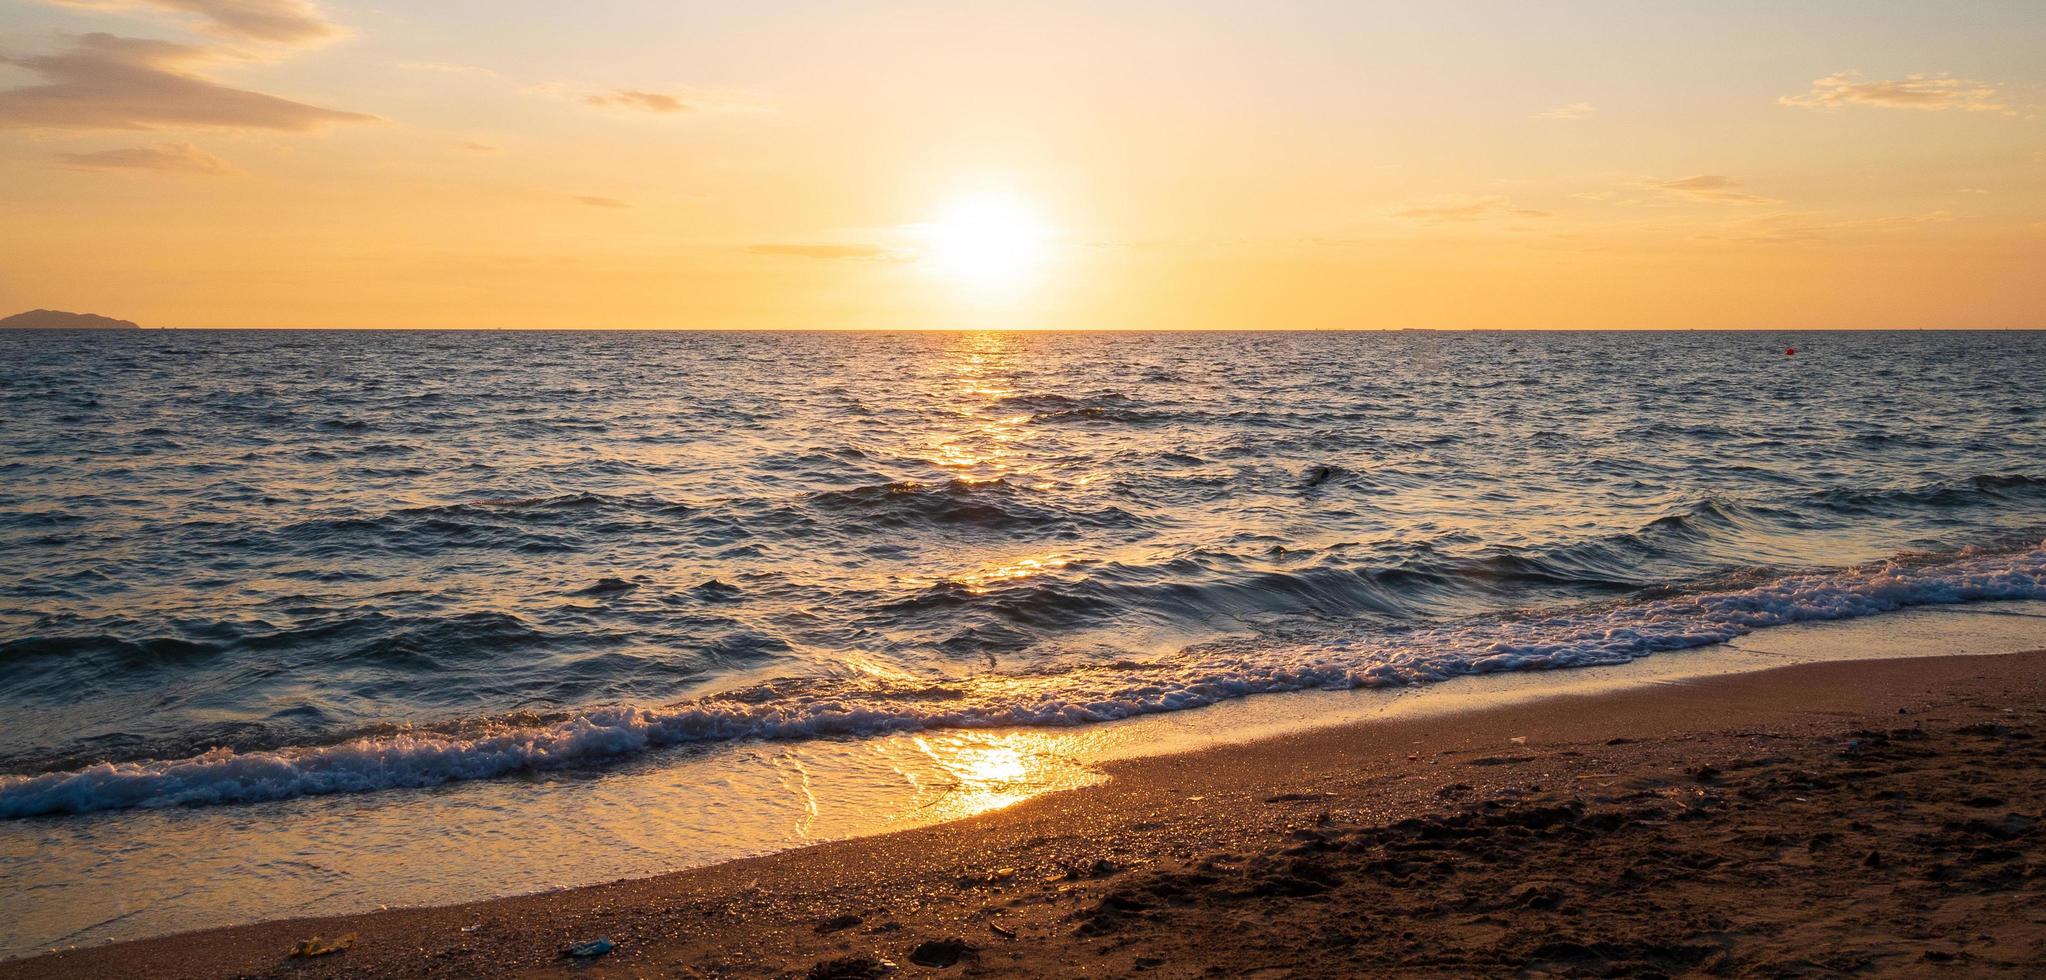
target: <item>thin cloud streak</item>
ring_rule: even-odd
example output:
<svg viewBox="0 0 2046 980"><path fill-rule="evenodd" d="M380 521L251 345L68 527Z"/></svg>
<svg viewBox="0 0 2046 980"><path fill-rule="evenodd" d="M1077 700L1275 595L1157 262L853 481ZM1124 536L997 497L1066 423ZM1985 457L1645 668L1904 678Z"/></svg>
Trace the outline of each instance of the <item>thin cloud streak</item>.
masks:
<svg viewBox="0 0 2046 980"><path fill-rule="evenodd" d="M290 45L305 45L331 39L345 33L339 26L327 20L315 5L305 0L135 0L136 4L199 17L210 32L220 36ZM94 9L104 9L131 5L81 0L51 0L64 6Z"/></svg>
<svg viewBox="0 0 2046 980"><path fill-rule="evenodd" d="M1869 218L1824 220L1821 216L1803 212L1773 214L1729 225L1724 232L1700 235L1702 239L1717 239L1745 245L1786 245L1830 241L1852 244L1867 244L1873 236L1894 233L1918 227L1951 223L1955 218L1952 212L1943 209L1918 214L1885 216Z"/></svg>
<svg viewBox="0 0 2046 980"><path fill-rule="evenodd" d="M174 142L142 147L119 148L92 152L58 153L57 158L73 169L108 171L135 171L216 176L233 174L238 172L224 160L185 142Z"/></svg>
<svg viewBox="0 0 2046 980"><path fill-rule="evenodd" d="M1393 216L1421 222L1434 224L1472 222L1492 217L1544 218L1552 215L1548 212L1514 206L1506 197L1493 196L1475 199L1464 203L1414 207L1395 212Z"/></svg>
<svg viewBox="0 0 2046 980"><path fill-rule="evenodd" d="M619 89L604 93L591 94L584 97L585 104L600 107L619 107L661 114L667 114L693 111L693 106L670 94L640 90Z"/></svg>
<svg viewBox="0 0 2046 980"><path fill-rule="evenodd" d="M737 113L764 113L773 111L760 94L740 90L673 87L662 89L611 87L594 87L584 83L568 81L544 81L517 85L522 94L564 101L622 116L635 116L678 119Z"/></svg>
<svg viewBox="0 0 2046 980"><path fill-rule="evenodd" d="M1742 190L1741 182L1729 176L1707 174L1671 180L1651 182L1648 186L1665 193L1693 201L1745 205L1780 203L1774 199L1752 194Z"/></svg>
<svg viewBox="0 0 2046 980"><path fill-rule="evenodd" d="M78 37L70 50L56 54L0 59L39 75L44 83L0 91L0 129L125 130L180 127L306 131L337 123L377 121L375 116L320 107L215 83L189 70L212 57L205 48L96 33Z"/></svg>
<svg viewBox="0 0 2046 980"><path fill-rule="evenodd" d="M1858 71L1844 71L1814 80L1810 91L1801 95L1785 96L1777 100L1783 105L1807 108L1834 109L1855 105L1928 111L1957 110L1973 112L2006 110L2006 106L1997 102L1998 88L1990 83L1952 77L1945 74L1914 74L1898 80L1867 80Z"/></svg>

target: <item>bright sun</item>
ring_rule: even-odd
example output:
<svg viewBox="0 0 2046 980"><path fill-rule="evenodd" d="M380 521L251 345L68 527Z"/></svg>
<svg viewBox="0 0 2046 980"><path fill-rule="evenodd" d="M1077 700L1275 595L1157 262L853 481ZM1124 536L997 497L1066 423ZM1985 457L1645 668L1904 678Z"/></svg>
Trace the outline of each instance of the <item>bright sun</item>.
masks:
<svg viewBox="0 0 2046 980"><path fill-rule="evenodd" d="M936 272L981 294L1013 292L1026 284L1048 257L1051 231L1024 200L1003 192L982 192L957 198L934 220L919 226L922 256Z"/></svg>

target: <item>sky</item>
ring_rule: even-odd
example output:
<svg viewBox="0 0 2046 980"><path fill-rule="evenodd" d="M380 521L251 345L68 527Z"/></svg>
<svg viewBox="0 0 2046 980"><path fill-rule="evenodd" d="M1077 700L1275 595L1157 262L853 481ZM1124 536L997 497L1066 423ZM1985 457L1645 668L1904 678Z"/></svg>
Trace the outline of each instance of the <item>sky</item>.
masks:
<svg viewBox="0 0 2046 980"><path fill-rule="evenodd" d="M108 314L152 326L512 328L2046 328L2046 3L1756 2L1469 3L1267 2L916 3L413 0L390 6L332 0L5 0L0 3L0 314L38 307Z"/></svg>

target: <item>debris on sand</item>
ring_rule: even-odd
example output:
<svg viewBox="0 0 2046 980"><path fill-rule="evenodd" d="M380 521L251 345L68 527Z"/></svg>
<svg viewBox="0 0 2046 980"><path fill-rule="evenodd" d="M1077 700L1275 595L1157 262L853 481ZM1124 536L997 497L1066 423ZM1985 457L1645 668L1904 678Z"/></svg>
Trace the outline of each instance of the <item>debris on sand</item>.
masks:
<svg viewBox="0 0 2046 980"><path fill-rule="evenodd" d="M317 935L303 940L296 945L290 955L291 958L315 958L338 953L352 947L357 940L357 933L349 933L329 942L324 941Z"/></svg>
<svg viewBox="0 0 2046 980"><path fill-rule="evenodd" d="M807 980L878 980L897 969L892 961L866 956L850 956L815 963L806 974Z"/></svg>
<svg viewBox="0 0 2046 980"><path fill-rule="evenodd" d="M955 964L970 951L970 947L957 937L948 939L927 941L914 948L909 956L910 961L921 966L935 968L946 968Z"/></svg>
<svg viewBox="0 0 2046 980"><path fill-rule="evenodd" d="M819 922L814 930L817 935L826 935L861 925L865 922L862 916L851 914L841 914Z"/></svg>
<svg viewBox="0 0 2046 980"><path fill-rule="evenodd" d="M564 948L561 952L561 956L578 959L591 959L603 956L613 951L615 945L607 938L601 937Z"/></svg>

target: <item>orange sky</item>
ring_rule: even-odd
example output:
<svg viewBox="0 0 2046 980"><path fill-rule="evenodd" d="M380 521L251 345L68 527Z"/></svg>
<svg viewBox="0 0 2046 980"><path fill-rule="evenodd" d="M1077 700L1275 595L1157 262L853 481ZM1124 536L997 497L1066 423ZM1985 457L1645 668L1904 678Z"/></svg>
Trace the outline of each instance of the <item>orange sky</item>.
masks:
<svg viewBox="0 0 2046 980"><path fill-rule="evenodd" d="M415 327L1776 328L2046 327L2045 4L1763 3L1368 4L1350 3L592 3L575 11L540 2L364 4L292 0L21 0L0 11L0 314L35 306L97 312L155 325Z"/></svg>

